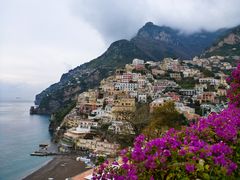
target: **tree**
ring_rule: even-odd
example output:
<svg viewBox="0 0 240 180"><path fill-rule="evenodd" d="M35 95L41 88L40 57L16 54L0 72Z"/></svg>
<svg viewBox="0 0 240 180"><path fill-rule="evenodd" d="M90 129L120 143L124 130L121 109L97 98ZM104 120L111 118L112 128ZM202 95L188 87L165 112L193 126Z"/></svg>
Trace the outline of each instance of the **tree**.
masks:
<svg viewBox="0 0 240 180"><path fill-rule="evenodd" d="M132 127L135 134L135 135L139 135L146 126L148 124L149 118L149 108L148 104L140 104L140 103L136 105L136 109L133 113L133 111L120 111L114 112L116 116L117 119L130 123L130 124Z"/></svg>
<svg viewBox="0 0 240 180"><path fill-rule="evenodd" d="M204 77L214 77L214 73L211 71L205 68L202 68L201 71L203 73Z"/></svg>
<svg viewBox="0 0 240 180"><path fill-rule="evenodd" d="M180 113L176 110L175 105L173 101L168 101L161 106L155 109L150 116L150 120L148 125L144 130L143 132L150 138L159 137L159 134L169 128L179 128L183 125L186 124L186 119L183 114Z"/></svg>

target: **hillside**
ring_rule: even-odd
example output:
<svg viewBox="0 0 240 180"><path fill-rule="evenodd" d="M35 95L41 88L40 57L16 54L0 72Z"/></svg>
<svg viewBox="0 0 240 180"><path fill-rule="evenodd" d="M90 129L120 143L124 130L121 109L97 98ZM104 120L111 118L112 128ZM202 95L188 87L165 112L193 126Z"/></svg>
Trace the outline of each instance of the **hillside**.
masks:
<svg viewBox="0 0 240 180"><path fill-rule="evenodd" d="M157 26L150 22L144 25L138 32L136 36L131 40L136 46L148 55L155 60L163 59L165 57L170 57L184 59L189 59L204 52L207 48L211 47L213 42L221 36L225 35L228 31L225 29L221 29L215 32L211 32L201 31L197 33L187 35L182 33L178 30L173 29L169 27L163 26Z"/></svg>
<svg viewBox="0 0 240 180"><path fill-rule="evenodd" d="M107 51L97 58L90 61L71 70L67 73L63 74L59 82L52 85L36 96L35 100L35 104L40 106L35 111L35 113L44 114L50 114L54 113L59 114L58 118L59 122L67 112L71 109L78 94L90 88L96 87L102 79L112 74L116 68L122 67L126 64L131 62L135 58L150 60L160 60L166 57L171 57L184 59L199 55L222 35L227 32L225 30L221 30L214 32L202 32L189 35L180 34L180 32L169 27L162 27L155 25L152 23L146 23L138 32L136 36L129 41L127 40L120 40L111 44Z"/></svg>
<svg viewBox="0 0 240 180"><path fill-rule="evenodd" d="M37 109L37 113L50 114L57 111L61 107L65 106L76 100L78 94L90 88L96 87L102 79L112 74L112 73L116 68L124 66L126 63L131 62L133 58L148 59L150 58L140 50L131 42L127 40L120 40L111 44L107 51L97 58L89 62L75 68L67 73L63 74L59 82L52 85L45 90L40 93L41 94L36 95L35 104L39 105L39 108Z"/></svg>
<svg viewBox="0 0 240 180"><path fill-rule="evenodd" d="M216 41L212 47L208 49L204 55L205 56L219 55L222 56L240 56L240 26L238 26L228 31L230 32L226 34Z"/></svg>

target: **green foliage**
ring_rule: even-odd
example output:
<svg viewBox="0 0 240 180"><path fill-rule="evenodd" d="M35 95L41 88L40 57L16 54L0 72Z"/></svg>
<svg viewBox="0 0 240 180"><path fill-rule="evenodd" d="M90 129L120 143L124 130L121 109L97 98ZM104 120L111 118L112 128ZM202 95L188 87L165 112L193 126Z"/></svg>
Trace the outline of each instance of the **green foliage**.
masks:
<svg viewBox="0 0 240 180"><path fill-rule="evenodd" d="M133 145L133 143L135 136L134 134L116 134L116 133L109 130L105 130L99 129L98 130L96 133L101 137L111 143L116 143L120 144L121 149L122 148L125 148Z"/></svg>
<svg viewBox="0 0 240 180"><path fill-rule="evenodd" d="M130 123L133 128L135 135L139 135L148 123L149 119L149 105L144 103L139 103L136 105L136 109L135 112L129 111L125 111L115 112L117 118L121 118L120 119L129 123Z"/></svg>
<svg viewBox="0 0 240 180"><path fill-rule="evenodd" d="M96 165L97 166L103 163L105 163L103 162L107 159L103 156L98 156L96 160L95 166Z"/></svg>
<svg viewBox="0 0 240 180"><path fill-rule="evenodd" d="M198 82L195 80L193 79L195 78L189 77L185 78L184 79L180 81L176 81L177 83L178 84L179 84L181 88L186 89L192 89L196 86L194 85Z"/></svg>
<svg viewBox="0 0 240 180"><path fill-rule="evenodd" d="M138 70L134 69L133 68L132 73L139 73L143 75L146 75L146 71L144 70Z"/></svg>
<svg viewBox="0 0 240 180"><path fill-rule="evenodd" d="M60 108L55 114L55 121L59 123L60 124L66 115L76 106L76 102L74 101L68 101L70 102L66 102L65 105Z"/></svg>
<svg viewBox="0 0 240 180"><path fill-rule="evenodd" d="M176 109L174 103L175 102L170 101L163 104L163 105L155 109L151 115L151 119L152 119L151 123L158 129L160 129L165 126L170 127L168 128L175 127L175 128L181 126L184 122L185 119L184 118Z"/></svg>
<svg viewBox="0 0 240 180"><path fill-rule="evenodd" d="M194 105L195 113L201 116L202 114L202 109L201 109L199 101L196 101Z"/></svg>
<svg viewBox="0 0 240 180"><path fill-rule="evenodd" d="M154 110L151 114L150 116L150 120L148 124L144 130L143 129L143 133L149 137L149 138L153 138L158 137L161 132L167 130L165 129L174 128L179 129L182 125L186 125L187 123L186 119L184 115L180 113L176 110L174 102L170 101L168 101L161 106L155 109Z"/></svg>
<svg viewBox="0 0 240 180"><path fill-rule="evenodd" d="M107 124L102 124L100 128L100 131L104 131L103 132L107 131L109 127L111 124L109 123Z"/></svg>
<svg viewBox="0 0 240 180"><path fill-rule="evenodd" d="M202 68L199 70L203 73L204 77L214 77L214 73L211 71L205 68Z"/></svg>
<svg viewBox="0 0 240 180"><path fill-rule="evenodd" d="M50 107L50 102L54 100L54 101L58 101L58 99L63 99L64 93L64 89L59 89L54 92L56 93L50 94L48 95L43 97L40 103L39 107L40 109L44 108L48 109L52 107Z"/></svg>
<svg viewBox="0 0 240 180"><path fill-rule="evenodd" d="M41 101L39 107L40 108L49 108L49 104L51 97L45 96Z"/></svg>
<svg viewBox="0 0 240 180"><path fill-rule="evenodd" d="M121 134L123 135L113 135L116 136L116 142L120 144L121 148L125 148L133 145L133 140L134 142L135 135L125 135Z"/></svg>
<svg viewBox="0 0 240 180"><path fill-rule="evenodd" d="M144 104L138 103L136 107L136 109L133 121L134 121L135 131L136 135L140 134L145 127L148 123L149 121L149 117L150 113L149 110L149 106L148 104Z"/></svg>
<svg viewBox="0 0 240 180"><path fill-rule="evenodd" d="M113 70L117 68L124 67L125 64L130 63L133 59L134 58L138 58L142 59L149 58L148 56L131 42L127 40L120 40L111 44L111 45L105 53L101 56L93 60L86 64L89 68L99 68L107 67L112 69Z"/></svg>
<svg viewBox="0 0 240 180"><path fill-rule="evenodd" d="M231 75L231 70L223 70L223 73L229 76Z"/></svg>
<svg viewBox="0 0 240 180"><path fill-rule="evenodd" d="M231 33L239 37L240 35L240 26L236 26L238 27L235 27L230 30L228 30L226 34L220 38L218 38L212 46L216 48L212 51L208 51L205 53L205 57L216 56L214 55L225 56L230 56L228 57L235 56L239 56L240 54L240 46L239 42L237 42L233 44L227 44L222 42L224 42L224 38L228 37L230 33ZM220 42L224 44L221 46L218 45Z"/></svg>
<svg viewBox="0 0 240 180"><path fill-rule="evenodd" d="M239 56L240 54L240 44L228 45L230 44L224 44L223 46L218 48L215 50L211 52L209 52L205 55L208 57L216 55L223 56Z"/></svg>

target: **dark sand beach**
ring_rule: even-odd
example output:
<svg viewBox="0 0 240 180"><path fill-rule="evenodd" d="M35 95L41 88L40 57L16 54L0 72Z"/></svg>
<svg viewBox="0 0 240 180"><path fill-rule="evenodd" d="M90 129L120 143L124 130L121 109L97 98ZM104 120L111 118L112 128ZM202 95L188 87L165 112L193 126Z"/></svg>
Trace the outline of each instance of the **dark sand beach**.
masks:
<svg viewBox="0 0 240 180"><path fill-rule="evenodd" d="M84 168L86 167L84 163L80 161L76 161L76 156L56 156L48 163L44 166L40 168L40 169L36 171L24 178L24 180L48 180L48 178L52 178L55 180L64 180L67 178L75 176L89 169Z"/></svg>

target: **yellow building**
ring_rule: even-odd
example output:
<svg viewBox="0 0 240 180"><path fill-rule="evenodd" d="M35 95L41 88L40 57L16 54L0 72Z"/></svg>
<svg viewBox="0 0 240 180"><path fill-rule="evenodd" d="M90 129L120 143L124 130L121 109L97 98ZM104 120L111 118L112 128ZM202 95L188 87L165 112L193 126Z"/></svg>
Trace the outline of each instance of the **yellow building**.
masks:
<svg viewBox="0 0 240 180"><path fill-rule="evenodd" d="M76 108L78 109L78 113L87 114L91 113L91 111L96 109L102 105L102 104L97 101L98 93L98 91L96 90L90 90L87 92L85 92L79 95L77 104Z"/></svg>
<svg viewBox="0 0 240 180"><path fill-rule="evenodd" d="M82 148L92 150L97 153L101 153L109 155L114 155L118 152L120 145L115 143L110 143L105 140L106 141L100 141L102 140L95 138L97 139L84 139L80 138L82 139L78 139L76 145L78 148Z"/></svg>
<svg viewBox="0 0 240 180"><path fill-rule="evenodd" d="M68 128L77 127L79 123L79 118L77 117L72 117L65 120L65 126Z"/></svg>
<svg viewBox="0 0 240 180"><path fill-rule="evenodd" d="M112 112L118 112L127 111L134 112L136 108L135 105L135 99L133 98L123 98L115 100L114 99L114 103L112 108Z"/></svg>

